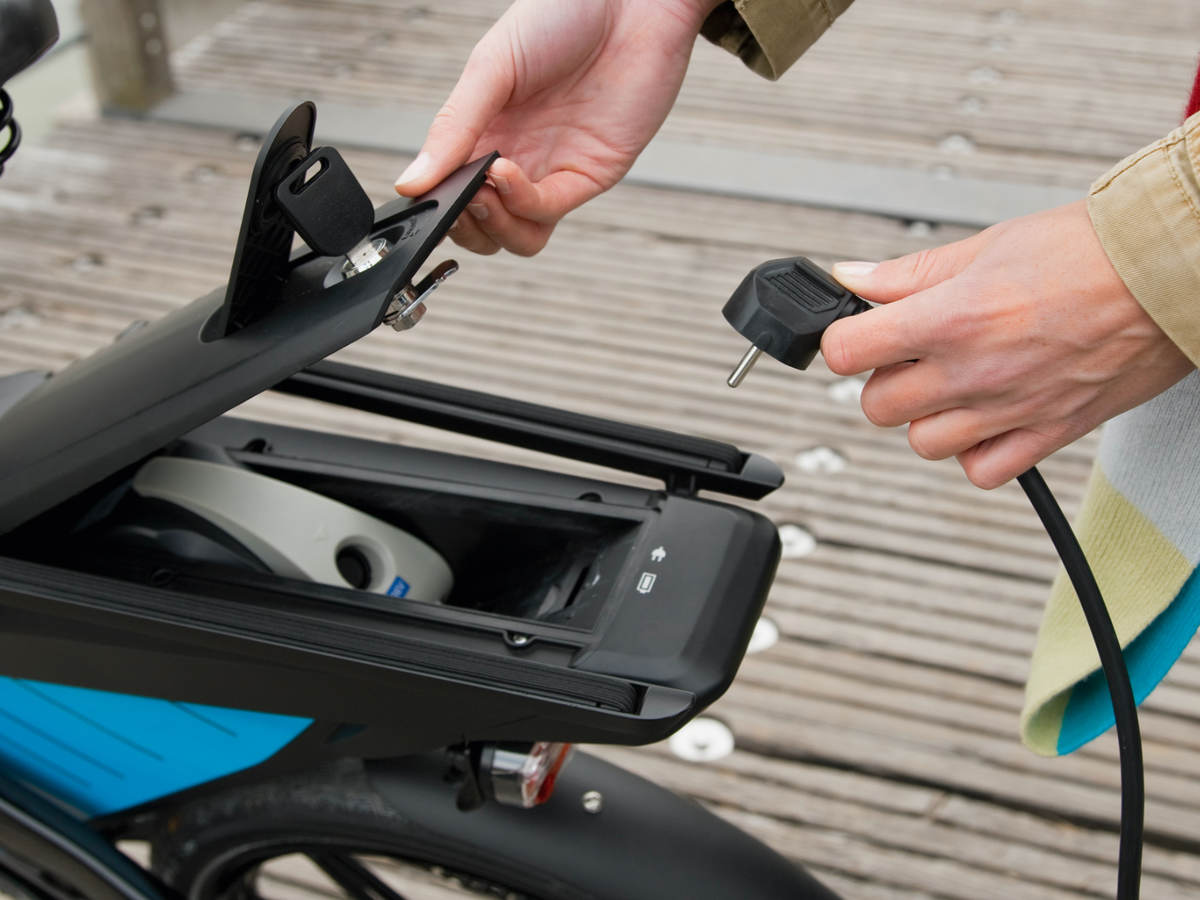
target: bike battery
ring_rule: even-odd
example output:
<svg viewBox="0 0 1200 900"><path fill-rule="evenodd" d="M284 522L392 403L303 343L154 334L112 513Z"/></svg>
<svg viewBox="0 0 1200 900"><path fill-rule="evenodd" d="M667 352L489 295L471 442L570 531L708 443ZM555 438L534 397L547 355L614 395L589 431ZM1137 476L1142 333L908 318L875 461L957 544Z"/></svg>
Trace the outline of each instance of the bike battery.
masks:
<svg viewBox="0 0 1200 900"><path fill-rule="evenodd" d="M0 605L7 622L0 635L6 674L118 692L306 717L315 723L294 753L381 756L475 740L552 740L639 743L663 738L719 696L735 673L769 588L780 550L776 530L764 517L743 507L698 496L704 490L757 499L782 483L774 463L724 444L321 361L398 313L417 270L482 183L492 156L468 165L423 197L380 207L362 245L387 241L388 255L351 278L345 258L286 252L292 234L268 208L276 181L306 162L315 112L304 103L279 120L256 165L230 284L51 377L29 375L0 380ZM277 575L249 557L196 551L220 541L185 513L132 491L131 482L147 458L179 455L242 469L325 496L405 531L434 549L454 571L453 589L438 603ZM655 489L243 420L223 414L267 388L578 459L662 480Z"/></svg>

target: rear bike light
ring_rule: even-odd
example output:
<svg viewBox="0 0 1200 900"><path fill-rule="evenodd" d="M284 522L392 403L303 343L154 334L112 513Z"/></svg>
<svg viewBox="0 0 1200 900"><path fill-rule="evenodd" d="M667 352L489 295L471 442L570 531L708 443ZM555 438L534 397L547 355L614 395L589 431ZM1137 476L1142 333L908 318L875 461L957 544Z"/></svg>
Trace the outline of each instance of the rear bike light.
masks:
<svg viewBox="0 0 1200 900"><path fill-rule="evenodd" d="M480 761L481 779L492 797L504 805L531 808L544 802L550 798L558 774L571 755L573 745L567 743L537 742L530 745L506 745L493 744L485 746Z"/></svg>

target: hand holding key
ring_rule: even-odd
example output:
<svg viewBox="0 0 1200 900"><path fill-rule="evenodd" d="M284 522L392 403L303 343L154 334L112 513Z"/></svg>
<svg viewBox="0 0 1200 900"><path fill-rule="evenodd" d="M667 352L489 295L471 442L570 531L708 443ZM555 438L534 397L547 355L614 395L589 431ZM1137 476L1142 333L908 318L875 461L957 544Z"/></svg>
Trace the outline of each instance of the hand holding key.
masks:
<svg viewBox="0 0 1200 900"><path fill-rule="evenodd" d="M491 254L502 248L523 255L538 253L563 215L617 183L662 124L680 88L700 25L718 0L593 0L585 3L556 0L518 0L475 46L453 91L435 119L420 154L397 181L396 190L404 196L418 196L468 160L497 149L504 157L492 166L489 181L451 231L452 240L472 251Z"/></svg>

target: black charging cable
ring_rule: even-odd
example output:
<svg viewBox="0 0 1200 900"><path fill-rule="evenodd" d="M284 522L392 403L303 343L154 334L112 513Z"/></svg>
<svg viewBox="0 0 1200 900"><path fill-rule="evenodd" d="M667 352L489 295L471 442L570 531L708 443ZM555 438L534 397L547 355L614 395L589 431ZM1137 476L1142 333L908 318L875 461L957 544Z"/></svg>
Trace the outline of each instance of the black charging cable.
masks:
<svg viewBox="0 0 1200 900"><path fill-rule="evenodd" d="M4 165L16 151L20 143L21 137L21 130L13 116L13 105L10 95L4 90L0 88L0 174L3 174ZM7 137L2 136L7 132Z"/></svg>
<svg viewBox="0 0 1200 900"><path fill-rule="evenodd" d="M1136 703L1117 635L1088 562L1067 520L1038 470L1033 467L1017 478L1042 522L1060 557L1078 597L1098 652L1102 670L1108 685L1118 740L1121 777L1121 817L1119 846L1117 900L1137 900L1139 893L1144 823L1144 780L1142 750Z"/></svg>
<svg viewBox="0 0 1200 900"><path fill-rule="evenodd" d="M1075 589L1097 649L1110 694L1118 739L1121 776L1121 815L1116 900L1138 900L1144 825L1144 775L1136 703L1116 633L1088 562L1058 504L1037 469L1033 467L1017 478L1042 522ZM763 351L794 368L805 369L817 355L824 330L835 320L867 310L871 306L804 257L797 257L764 262L748 274L722 310L726 320L752 344L727 381L732 388L739 385Z"/></svg>

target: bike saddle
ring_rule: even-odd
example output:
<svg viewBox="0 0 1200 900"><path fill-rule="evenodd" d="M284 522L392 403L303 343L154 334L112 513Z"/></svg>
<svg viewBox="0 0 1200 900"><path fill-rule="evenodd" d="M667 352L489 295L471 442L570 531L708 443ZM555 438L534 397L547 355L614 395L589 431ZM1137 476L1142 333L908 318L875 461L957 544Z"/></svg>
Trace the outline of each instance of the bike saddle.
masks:
<svg viewBox="0 0 1200 900"><path fill-rule="evenodd" d="M56 42L59 36L58 24L51 0L0 0L0 85L32 64Z"/></svg>

